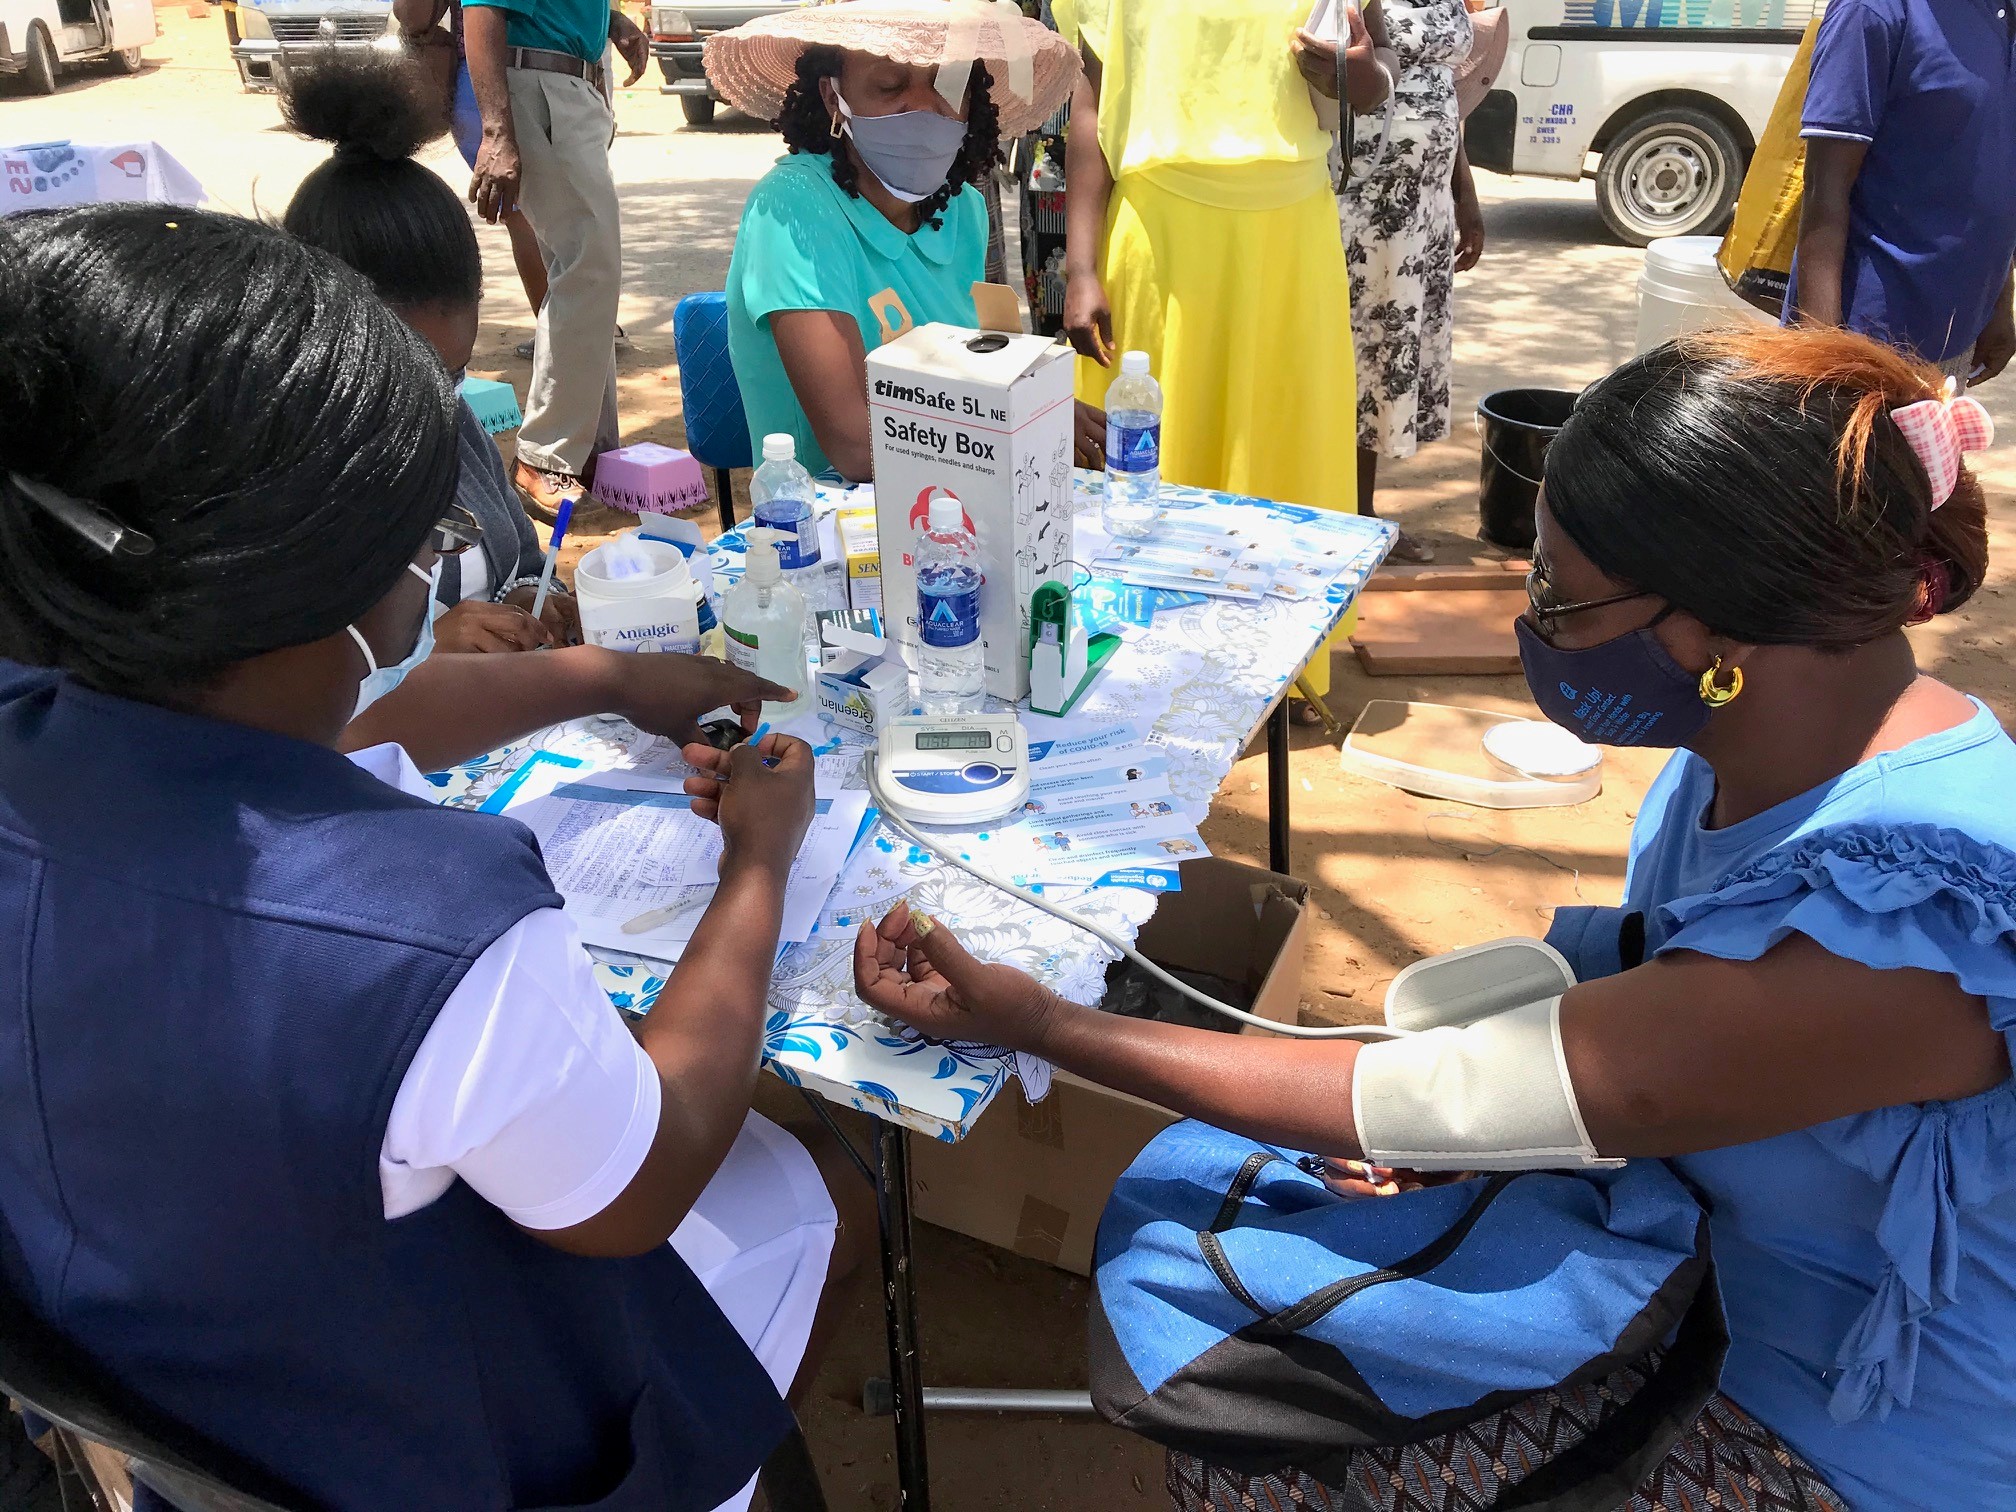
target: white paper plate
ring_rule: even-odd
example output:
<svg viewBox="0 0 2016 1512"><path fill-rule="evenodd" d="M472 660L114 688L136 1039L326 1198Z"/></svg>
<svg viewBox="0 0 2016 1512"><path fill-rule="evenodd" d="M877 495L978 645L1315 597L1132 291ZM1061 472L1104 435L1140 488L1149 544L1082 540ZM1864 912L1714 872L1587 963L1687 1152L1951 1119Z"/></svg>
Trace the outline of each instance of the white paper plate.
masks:
<svg viewBox="0 0 2016 1512"><path fill-rule="evenodd" d="M1486 731L1482 739L1487 754L1509 769L1531 777L1557 781L1569 781L1586 775L1602 763L1601 748L1586 743L1549 721L1519 720L1496 725Z"/></svg>

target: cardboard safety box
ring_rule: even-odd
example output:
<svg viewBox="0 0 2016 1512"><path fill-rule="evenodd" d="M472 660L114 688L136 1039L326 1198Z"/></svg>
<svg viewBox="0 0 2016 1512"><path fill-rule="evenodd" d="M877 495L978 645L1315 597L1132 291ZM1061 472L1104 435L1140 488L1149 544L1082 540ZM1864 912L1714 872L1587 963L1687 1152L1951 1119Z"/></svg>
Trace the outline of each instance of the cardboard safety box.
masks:
<svg viewBox="0 0 2016 1512"><path fill-rule="evenodd" d="M917 645L914 543L934 497L944 492L958 499L978 543L982 569L981 620L988 693L1012 701L1027 693L1030 598L1038 582L1056 574L1072 553L1073 370L1071 350L1046 338L931 324L917 328L867 356L867 373L874 451L883 606L890 635L907 648Z"/></svg>
<svg viewBox="0 0 2016 1512"><path fill-rule="evenodd" d="M1097 1086L1060 1070L1045 1101L1029 1104L1017 1082L1001 1092L964 1141L951 1145L919 1139L911 1143L916 1217L1081 1275L1089 1274L1096 1226L1116 1180L1145 1144L1178 1116L1155 1103ZM1245 983L1254 993L1250 1012L1276 1022L1298 1022L1304 961L1308 884L1291 877L1216 857L1182 863L1182 891L1165 894L1135 943L1144 956L1172 970L1201 972Z"/></svg>

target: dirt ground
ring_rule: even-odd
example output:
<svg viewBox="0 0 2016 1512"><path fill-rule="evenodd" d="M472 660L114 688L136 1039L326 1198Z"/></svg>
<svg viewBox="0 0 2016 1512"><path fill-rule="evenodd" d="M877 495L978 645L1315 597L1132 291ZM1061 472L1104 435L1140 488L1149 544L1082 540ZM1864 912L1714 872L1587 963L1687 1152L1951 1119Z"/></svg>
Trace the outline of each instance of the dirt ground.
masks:
<svg viewBox="0 0 2016 1512"><path fill-rule="evenodd" d="M1499 813L1417 798L1341 773L1333 740L1298 729L1289 782L1295 828L1294 870L1315 888L1303 1007L1312 1020L1374 1018L1386 981L1418 956L1501 935L1542 932L1555 905L1617 900L1630 824L1659 753L1610 752L1601 796L1575 809ZM1479 175L1489 241L1483 264L1459 283L1454 436L1382 471L1381 510L1435 543L1445 563L1495 555L1475 540L1478 444L1468 421L1479 396L1506 387L1579 388L1631 354L1640 253L1607 243L1587 185ZM768 129L728 112L714 128L687 128L652 76L619 96L619 131L612 152L625 212L626 286L622 317L632 343L619 359L626 439L681 441L679 381L671 346L671 310L683 293L722 287L742 199L779 150ZM297 182L324 154L283 131L272 98L240 93L217 12L193 17L179 8L159 11L165 33L139 78L76 77L50 100L0 93L0 141L157 139L193 170L222 208L277 217ZM945 1385L1082 1386L1084 1282L930 1227L920 1227L918 1267L927 1377ZM1162 1506L1160 1456L1136 1440L1089 1421L939 1417L930 1424L936 1503L950 1509L1112 1509ZM896 1504L888 1424L861 1414L860 1383L887 1370L876 1288L865 1287L803 1413L836 1512L863 1512ZM1924 664L2016 719L2016 624L2004 569L1966 610L1913 632ZM1371 679L1346 656L1335 665L1332 704L1348 723L1371 698L1408 698L1531 713L1517 677ZM511 352L532 330L501 231L480 231L489 275L483 336L472 371L524 386L530 369ZM1203 831L1217 854L1265 864L1265 757L1256 750L1235 766ZM1992 545L1998 558L2015 546L2006 503L2016 489L2016 446L2001 445L1981 468L1993 501ZM2016 438L2016 377L1980 391L2007 437ZM445 144L428 159L460 188L467 174ZM792 1113L775 1088L764 1105Z"/></svg>

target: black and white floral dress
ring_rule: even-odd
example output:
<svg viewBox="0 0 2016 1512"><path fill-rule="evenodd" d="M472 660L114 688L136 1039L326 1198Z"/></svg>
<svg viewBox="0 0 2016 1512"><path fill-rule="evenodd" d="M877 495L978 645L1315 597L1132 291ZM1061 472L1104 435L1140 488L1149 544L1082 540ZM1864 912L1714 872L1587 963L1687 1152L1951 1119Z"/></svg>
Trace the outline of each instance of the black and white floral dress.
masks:
<svg viewBox="0 0 2016 1512"><path fill-rule="evenodd" d="M1391 145L1379 159L1383 107L1356 117L1350 178L1340 197L1340 216L1347 252L1358 385L1358 446L1384 456L1402 459L1449 432L1453 321L1452 301L1456 231L1452 180L1459 128L1452 67L1468 55L1473 31L1463 0L1380 0L1386 29L1402 67L1396 83Z"/></svg>

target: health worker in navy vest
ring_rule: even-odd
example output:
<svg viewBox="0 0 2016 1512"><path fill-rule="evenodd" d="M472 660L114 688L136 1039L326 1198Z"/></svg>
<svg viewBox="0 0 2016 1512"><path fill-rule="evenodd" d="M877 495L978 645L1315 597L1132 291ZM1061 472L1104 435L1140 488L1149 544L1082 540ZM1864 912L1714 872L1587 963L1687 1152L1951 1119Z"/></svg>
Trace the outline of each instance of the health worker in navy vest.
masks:
<svg viewBox="0 0 2016 1512"><path fill-rule="evenodd" d="M780 1393L799 1370L835 1247L835 1208L806 1149L749 1112L786 877L813 809L810 749L775 736L726 756L697 748L696 809L722 826L720 887L657 1009L634 1038L597 985L529 833L510 820L436 808L398 747L337 752L370 668L398 664L416 644L439 556L470 544L453 506L457 461L456 392L434 353L347 267L272 227L195 210L131 205L20 215L0 229L0 777L0 1282L144 1400L330 1510L746 1507L753 1475L791 1427ZM656 709L666 723L782 691L701 658L616 657L668 664ZM447 658L484 666L568 655Z"/></svg>
<svg viewBox="0 0 2016 1512"><path fill-rule="evenodd" d="M1580 984L1504 1012L1374 1044L1246 1037L1111 1016L1061 1000L1016 969L974 960L944 929L899 908L857 942L857 984L867 1002L934 1034L1003 1044L1243 1135L1329 1155L1360 1194L1379 1167L1564 1167L1599 1157L1668 1157L1704 1194L1732 1343L1717 1398L1626 1505L1634 1511L1701 1506L1911 1512L2016 1506L2016 954L2016 747L1988 707L1920 670L1907 628L1959 609L1983 582L1987 552L1982 491L1961 460L1991 439L1977 404L1944 395L1938 371L1842 329L1767 329L1692 337L1640 356L1586 391L1548 453L1528 611L1517 623L1529 688L1544 714L1589 742L1678 748L1640 806L1621 909L1560 909L1550 936ZM1185 1507L1359 1506L1188 1465ZM1497 1505L1460 1475L1434 1508Z"/></svg>
<svg viewBox="0 0 2016 1512"><path fill-rule="evenodd" d="M704 54L709 78L730 104L778 127L788 151L749 193L727 282L730 352L755 451L770 433L790 434L805 466L860 482L874 476L865 367L867 353L925 323L978 324L974 285L986 279L990 218L980 186L998 164L1001 142L1033 131L1066 100L1079 71L1075 53L1056 33L1007 5L948 0L847 0L764 17L708 38ZM1104 466L1104 412L1079 404L1075 448L1079 465Z"/></svg>

